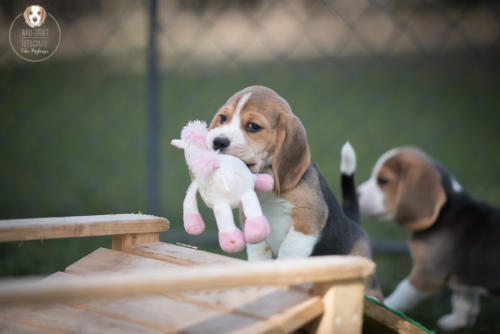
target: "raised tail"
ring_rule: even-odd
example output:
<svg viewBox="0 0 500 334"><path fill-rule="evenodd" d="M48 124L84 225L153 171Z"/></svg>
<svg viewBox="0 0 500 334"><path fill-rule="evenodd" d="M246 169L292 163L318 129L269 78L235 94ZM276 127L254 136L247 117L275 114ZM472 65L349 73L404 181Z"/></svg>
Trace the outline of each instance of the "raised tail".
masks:
<svg viewBox="0 0 500 334"><path fill-rule="evenodd" d="M341 163L340 167L341 171L341 184L343 204L342 207L345 214L351 219L357 222L360 222L360 218L359 207L355 182L354 173L356 169L356 155L354 150L350 143L346 141L341 150Z"/></svg>

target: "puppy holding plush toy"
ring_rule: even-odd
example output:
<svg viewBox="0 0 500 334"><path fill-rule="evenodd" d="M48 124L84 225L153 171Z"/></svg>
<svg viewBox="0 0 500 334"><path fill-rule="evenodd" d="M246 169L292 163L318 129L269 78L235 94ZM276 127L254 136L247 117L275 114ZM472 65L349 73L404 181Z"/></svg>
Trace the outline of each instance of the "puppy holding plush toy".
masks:
<svg viewBox="0 0 500 334"><path fill-rule="evenodd" d="M201 121L191 121L181 130L181 139L175 139L171 141L172 146L183 149L192 180L183 203L183 211L184 227L188 233L197 235L204 231L205 225L198 209L196 195L198 191L207 206L213 209L219 232L219 244L224 251L229 253L241 251L245 247L246 242L253 243L261 242L269 235L270 229L267 219L263 214L254 188L263 191L272 191L274 184L273 176L265 174L252 174L246 165L239 159L233 156L220 154L215 151L209 149L205 141L208 131L206 123ZM234 222L232 210L241 206L245 214L244 232L237 228Z"/></svg>

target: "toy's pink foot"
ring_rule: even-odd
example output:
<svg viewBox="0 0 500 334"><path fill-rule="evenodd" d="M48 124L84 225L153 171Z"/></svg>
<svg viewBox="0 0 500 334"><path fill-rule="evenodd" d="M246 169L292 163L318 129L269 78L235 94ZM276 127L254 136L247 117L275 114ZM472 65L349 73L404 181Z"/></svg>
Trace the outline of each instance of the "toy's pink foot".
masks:
<svg viewBox="0 0 500 334"><path fill-rule="evenodd" d="M245 246L246 242L243 233L237 228L232 232L223 232L219 233L219 243L223 251L230 253L241 251Z"/></svg>
<svg viewBox="0 0 500 334"><path fill-rule="evenodd" d="M270 233L270 227L268 222L265 216L256 217L247 219L244 225L244 233L246 241L250 243L257 243L265 239Z"/></svg>
<svg viewBox="0 0 500 334"><path fill-rule="evenodd" d="M193 213L189 214L185 214L183 218L184 222L184 226L187 233L194 235L198 235L202 233L205 229L205 225L202 218L200 214L196 213Z"/></svg>
<svg viewBox="0 0 500 334"><path fill-rule="evenodd" d="M255 187L254 185L255 190L259 191L266 192L273 190L274 184L274 180L272 176L267 174L256 174Z"/></svg>

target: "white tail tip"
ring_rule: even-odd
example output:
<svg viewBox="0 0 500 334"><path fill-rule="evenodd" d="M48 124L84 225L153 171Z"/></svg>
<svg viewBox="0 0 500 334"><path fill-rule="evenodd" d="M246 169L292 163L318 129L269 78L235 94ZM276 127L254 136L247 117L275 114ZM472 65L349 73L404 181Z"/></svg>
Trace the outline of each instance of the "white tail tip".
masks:
<svg viewBox="0 0 500 334"><path fill-rule="evenodd" d="M351 175L355 172L356 168L356 155L354 150L351 144L350 144L348 140L343 146L341 150L341 166L340 164L341 173L347 175Z"/></svg>

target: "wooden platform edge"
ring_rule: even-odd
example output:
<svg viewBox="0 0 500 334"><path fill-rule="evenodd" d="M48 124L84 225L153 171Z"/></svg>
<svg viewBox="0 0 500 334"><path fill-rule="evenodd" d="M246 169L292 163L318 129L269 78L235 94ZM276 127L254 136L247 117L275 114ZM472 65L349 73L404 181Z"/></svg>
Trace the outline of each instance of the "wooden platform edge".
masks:
<svg viewBox="0 0 500 334"><path fill-rule="evenodd" d="M81 216L63 217L35 218L24 219L0 220L0 242L7 242L81 237L136 234L155 233L165 232L169 230L170 222L165 218L141 214L112 214L108 215Z"/></svg>

